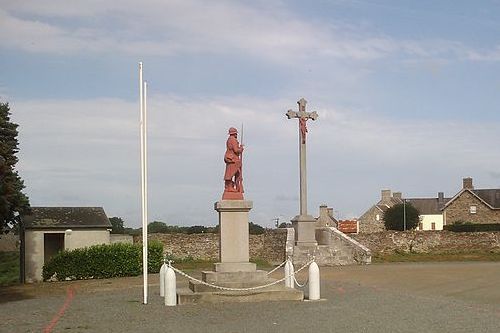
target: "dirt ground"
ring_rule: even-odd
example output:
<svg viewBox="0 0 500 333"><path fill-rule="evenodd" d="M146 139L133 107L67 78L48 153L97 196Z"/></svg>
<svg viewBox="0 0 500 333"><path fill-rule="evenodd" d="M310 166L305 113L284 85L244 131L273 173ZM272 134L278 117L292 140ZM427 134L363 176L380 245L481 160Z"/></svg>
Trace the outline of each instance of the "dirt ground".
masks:
<svg viewBox="0 0 500 333"><path fill-rule="evenodd" d="M451 263L409 263L321 268L321 291L322 301L312 302L231 303L188 305L169 307L163 306L163 301L158 295L158 275L150 275L149 305L142 305L142 277L32 284L0 288L0 332L121 332L125 331L164 332L300 332L308 331L325 332L341 331L352 332L500 332L500 263L472 262ZM187 281L178 277L178 286L186 285ZM283 274L282 269L272 275L278 279ZM302 274L298 276L299 282L305 281L306 276Z"/></svg>

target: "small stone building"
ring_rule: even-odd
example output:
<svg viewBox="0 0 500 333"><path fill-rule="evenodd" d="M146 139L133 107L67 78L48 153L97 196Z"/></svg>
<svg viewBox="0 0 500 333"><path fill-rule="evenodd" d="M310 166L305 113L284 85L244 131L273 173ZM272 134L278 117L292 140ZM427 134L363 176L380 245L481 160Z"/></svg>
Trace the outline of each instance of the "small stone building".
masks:
<svg viewBox="0 0 500 333"><path fill-rule="evenodd" d="M381 197L379 201L374 205L368 209L365 213L361 215L358 220L360 233L368 233L384 231L385 227L383 219L384 212L389 208L393 207L394 205L402 203L402 192L397 192L391 193L391 189L382 189L381 192Z"/></svg>
<svg viewBox="0 0 500 333"><path fill-rule="evenodd" d="M321 205L319 209L319 217L316 218L316 226L317 228L328 227L337 227L338 223L338 222L333 215L333 208L326 207L328 206L326 205Z"/></svg>
<svg viewBox="0 0 500 333"><path fill-rule="evenodd" d="M110 233L112 226L102 207L31 207L32 212L31 215L23 217L24 229L24 265L21 270L24 268L24 277L26 282L42 281L42 266L55 254L60 251L86 247L99 244L110 244Z"/></svg>
<svg viewBox="0 0 500 333"><path fill-rule="evenodd" d="M463 178L463 187L452 199L447 202L443 209L444 225L448 225L458 222L467 222L484 224L489 223L500 223L500 189L474 189L473 182L473 178Z"/></svg>

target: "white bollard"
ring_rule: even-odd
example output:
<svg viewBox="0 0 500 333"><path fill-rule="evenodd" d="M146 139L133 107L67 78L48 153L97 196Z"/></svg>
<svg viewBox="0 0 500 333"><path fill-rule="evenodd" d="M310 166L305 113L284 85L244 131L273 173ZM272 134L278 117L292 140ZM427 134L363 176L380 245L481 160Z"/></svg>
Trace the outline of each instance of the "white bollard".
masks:
<svg viewBox="0 0 500 333"><path fill-rule="evenodd" d="M166 263L163 263L160 270L160 296L163 297L165 296L165 277L166 267L167 267Z"/></svg>
<svg viewBox="0 0 500 333"><path fill-rule="evenodd" d="M309 267L309 300L320 300L320 275L319 268L316 262L312 262Z"/></svg>
<svg viewBox="0 0 500 333"><path fill-rule="evenodd" d="M294 288L294 269L293 264L291 260L288 260L285 265L285 286L287 287Z"/></svg>
<svg viewBox="0 0 500 333"><path fill-rule="evenodd" d="M165 272L165 305L168 306L176 306L177 301L176 292L176 278L175 271L169 266L167 266Z"/></svg>

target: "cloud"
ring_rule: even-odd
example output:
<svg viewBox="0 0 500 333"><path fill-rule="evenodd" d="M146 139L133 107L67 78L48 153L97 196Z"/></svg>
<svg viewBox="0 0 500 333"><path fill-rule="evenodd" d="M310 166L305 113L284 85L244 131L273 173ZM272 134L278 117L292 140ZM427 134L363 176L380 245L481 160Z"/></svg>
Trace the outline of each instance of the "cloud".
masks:
<svg viewBox="0 0 500 333"><path fill-rule="evenodd" d="M152 219L181 224L216 224L212 203L221 198L223 165L222 158L228 127L245 125L245 184L247 198L254 201L253 221L265 224L277 215L296 216L298 192L297 122L285 119L284 112L295 104L282 99L267 99L244 96L188 99L173 95L152 95L149 102L149 167L150 211ZM491 175L491 166L500 164L500 159L490 152L495 151L500 126L494 123L436 122L416 120L411 123L371 116L358 110L338 109L328 105L313 105L320 115L318 120L309 124L308 162L309 208L314 215L317 206L325 203L342 212L361 212L376 200L381 186L398 184L400 191L434 194L434 187L454 188L464 174L474 170L474 178ZM109 216L122 216L132 225L139 226L139 143L138 104L119 99L101 98L89 100L35 100L10 102L14 121L20 125L20 160L18 167L33 205L80 205L104 206Z"/></svg>
<svg viewBox="0 0 500 333"><path fill-rule="evenodd" d="M455 41L439 40L398 40L392 37L337 22L308 21L279 2L255 2L251 5L229 1L209 2L194 0L172 1L167 2L126 0L118 2L84 1L33 1L8 2L0 12L0 34L3 47L18 49L28 52L73 55L83 52L95 54L120 53L136 56L166 56L192 54L219 54L244 56L269 61L275 64L294 64L313 59L336 59L361 61L400 57L407 58L441 58L464 59L474 61L499 61L499 46L492 50L475 50Z"/></svg>

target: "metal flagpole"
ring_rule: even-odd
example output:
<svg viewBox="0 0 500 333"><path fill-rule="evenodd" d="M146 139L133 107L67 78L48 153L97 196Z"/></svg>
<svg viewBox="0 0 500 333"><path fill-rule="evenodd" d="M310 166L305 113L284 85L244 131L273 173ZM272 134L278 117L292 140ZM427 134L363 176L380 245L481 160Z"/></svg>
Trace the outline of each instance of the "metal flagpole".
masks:
<svg viewBox="0 0 500 333"><path fill-rule="evenodd" d="M142 62L139 62L140 99L140 130L141 152L141 198L142 220L142 231L143 253L143 304L147 304L148 298L148 288L147 243L147 171L146 148L146 95L147 85L143 80L143 66Z"/></svg>

